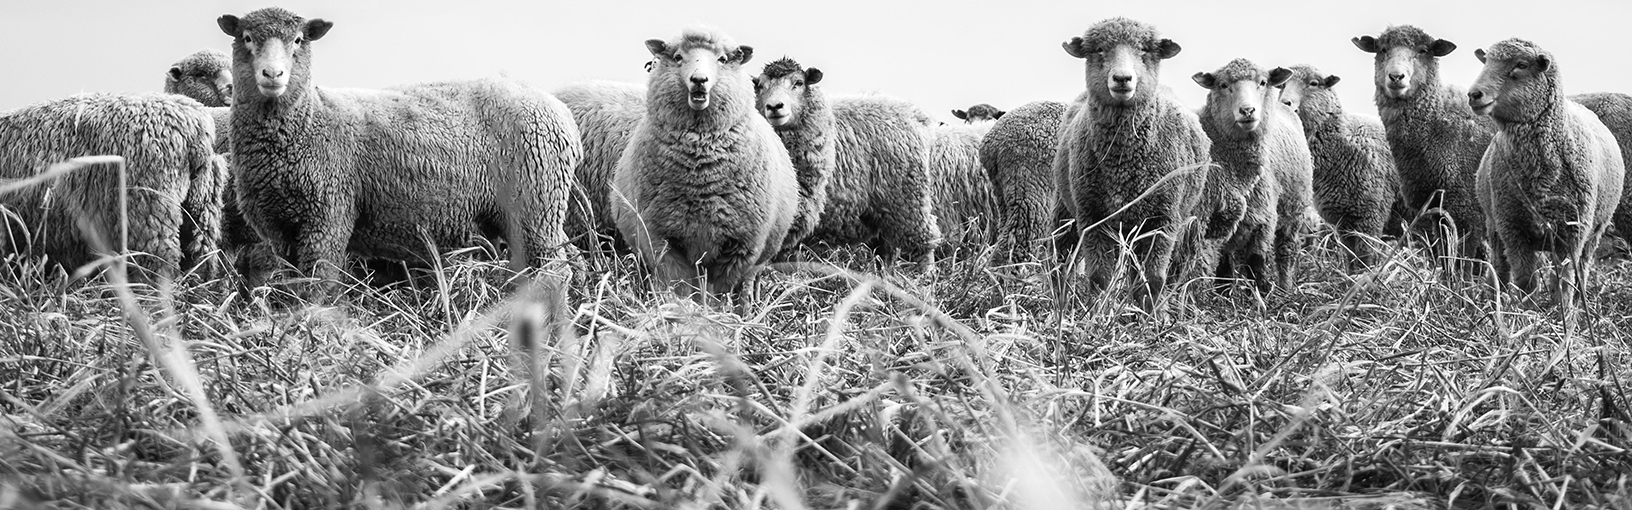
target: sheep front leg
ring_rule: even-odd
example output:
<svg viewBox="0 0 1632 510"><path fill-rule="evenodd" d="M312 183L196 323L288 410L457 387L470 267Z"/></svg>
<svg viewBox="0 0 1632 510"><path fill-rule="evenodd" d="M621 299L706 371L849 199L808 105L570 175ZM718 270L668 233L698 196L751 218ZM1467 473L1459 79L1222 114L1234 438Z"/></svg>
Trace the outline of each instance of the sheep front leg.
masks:
<svg viewBox="0 0 1632 510"><path fill-rule="evenodd" d="M1164 231L1159 231L1149 237L1149 247L1142 259L1143 285L1134 287L1134 297L1146 314L1155 314L1158 299L1165 288L1167 280L1167 271L1171 262L1175 243L1170 235Z"/></svg>
<svg viewBox="0 0 1632 510"><path fill-rule="evenodd" d="M1296 268L1297 256L1300 246L1298 238L1300 227L1297 222L1282 222L1276 226L1273 240L1275 280L1275 286L1288 292L1295 291L1295 284L1293 278L1293 273ZM1261 291L1266 286L1260 284Z"/></svg>
<svg viewBox="0 0 1632 510"><path fill-rule="evenodd" d="M1507 267L1512 284L1518 288L1521 292L1528 295L1535 290L1535 273L1539 265L1540 255L1536 252L1522 247L1506 246Z"/></svg>

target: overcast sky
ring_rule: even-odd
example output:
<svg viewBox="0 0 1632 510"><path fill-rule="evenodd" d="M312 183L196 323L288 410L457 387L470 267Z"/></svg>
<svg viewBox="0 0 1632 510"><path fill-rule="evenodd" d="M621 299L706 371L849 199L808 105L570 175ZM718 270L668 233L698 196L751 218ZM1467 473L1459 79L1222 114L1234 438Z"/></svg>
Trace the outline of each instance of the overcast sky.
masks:
<svg viewBox="0 0 1632 510"><path fill-rule="evenodd" d="M686 25L707 23L756 48L752 69L785 54L824 70L829 93L880 92L912 100L937 117L952 122L949 110L984 102L1006 109L1039 99L1068 100L1084 89L1082 62L1067 55L1059 44L1102 18L1121 15L1149 21L1184 48L1180 55L1164 63L1161 78L1192 108L1201 106L1206 93L1188 77L1242 56L1267 67L1308 63L1345 79L1338 87L1349 110L1374 115L1371 56L1352 47L1350 37L1378 33L1390 24L1414 24L1460 47L1442 61L1446 82L1466 86L1480 70L1472 50L1512 36L1528 38L1556 54L1568 92L1603 91L1632 92L1632 42L1627 37L1631 0L1473 1L1073 1L982 0L962 1L823 0L794 3L762 1L386 1L296 0L278 4L304 16L326 18L336 25L314 48L314 79L321 86L374 88L425 81L507 75L549 88L587 79L644 82L645 39L674 37ZM6 78L0 88L0 111L87 91L132 92L160 90L168 64L206 46L224 49L231 43L214 22L223 13L241 14L270 4L235 0L4 0L0 22L0 66Z"/></svg>

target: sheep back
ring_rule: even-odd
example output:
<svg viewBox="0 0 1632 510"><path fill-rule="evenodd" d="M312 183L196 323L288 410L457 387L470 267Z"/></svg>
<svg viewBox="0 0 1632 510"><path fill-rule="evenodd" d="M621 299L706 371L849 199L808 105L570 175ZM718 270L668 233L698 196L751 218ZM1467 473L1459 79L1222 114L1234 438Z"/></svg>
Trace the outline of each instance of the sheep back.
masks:
<svg viewBox="0 0 1632 510"><path fill-rule="evenodd" d="M1623 164L1632 162L1632 95L1617 93L1600 92L1573 95L1568 97L1592 111L1614 136L1620 148ZM1627 192L1632 189L1632 171L1624 172L1626 179L1623 183L1621 200L1613 215L1613 222L1621 239L1632 249L1632 193Z"/></svg>
<svg viewBox="0 0 1632 510"><path fill-rule="evenodd" d="M942 234L933 213L933 200L926 163L931 135L927 128L934 121L913 103L882 96L836 97L832 103L836 125L836 163L828 191L828 202L811 240L833 244L866 243L881 252L924 263L942 241Z"/></svg>
<svg viewBox="0 0 1632 510"><path fill-rule="evenodd" d="M1006 258L1018 250L1035 255L1035 243L1051 234L1057 216L1053 166L1058 137L1068 112L1066 103L1052 101L1036 101L1012 109L994 123L982 141L980 149L980 161L987 173L997 204L998 253Z"/></svg>
<svg viewBox="0 0 1632 510"><path fill-rule="evenodd" d="M978 251L991 243L992 220L996 211L991 183L980 163L979 155L983 136L992 128L992 121L975 124L957 124L932 127L928 164L934 197L934 217L943 234L943 249L949 245L964 246Z"/></svg>
<svg viewBox="0 0 1632 510"><path fill-rule="evenodd" d="M594 238L617 238L617 230L608 202L613 174L634 130L645 113L645 87L639 84L608 82L590 82L570 85L554 92L556 97L566 104L578 124L585 157L577 167L574 191L569 198L567 234L583 248L595 248Z"/></svg>

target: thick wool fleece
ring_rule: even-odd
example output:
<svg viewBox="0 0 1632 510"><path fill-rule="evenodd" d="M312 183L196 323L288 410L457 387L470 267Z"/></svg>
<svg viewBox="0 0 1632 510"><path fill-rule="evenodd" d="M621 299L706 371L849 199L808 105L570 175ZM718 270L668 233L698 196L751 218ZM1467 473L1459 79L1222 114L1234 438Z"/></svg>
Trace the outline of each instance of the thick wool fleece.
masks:
<svg viewBox="0 0 1632 510"><path fill-rule="evenodd" d="M997 206L997 244L1000 263L1013 257L1037 256L1039 241L1050 235L1056 225L1056 203L1053 164L1057 143L1067 112L1067 104L1055 101L1036 101L1015 108L996 121L983 139L980 150L980 160L991 183Z"/></svg>
<svg viewBox="0 0 1632 510"><path fill-rule="evenodd" d="M230 77L232 64L230 56L220 50L212 49L205 49L192 54L173 64L166 74L164 92L189 97L208 107L224 107L230 105L231 95Z"/></svg>
<svg viewBox="0 0 1632 510"><path fill-rule="evenodd" d="M556 97L566 104L578 124L585 156L576 169L576 186L570 196L566 233L582 248L594 249L608 239L620 241L609 203L612 178L618 163L635 129L646 112L646 87L640 84L607 82L590 82L570 85L555 92Z"/></svg>
<svg viewBox="0 0 1632 510"><path fill-rule="evenodd" d="M1623 162L1632 164L1632 95L1606 92L1571 95L1570 99L1582 105L1596 114L1614 135L1619 145ZM1627 171L1625 177L1621 201L1613 216L1613 222L1621 239L1632 249L1632 171Z"/></svg>
<svg viewBox="0 0 1632 510"><path fill-rule="evenodd" d="M934 201L933 215L943 234L943 250L951 246L961 246L970 252L978 252L990 245L996 207L990 179L980 163L979 153L983 137L993 126L992 121L976 124L954 124L931 128L931 139L928 163Z"/></svg>
<svg viewBox="0 0 1632 510"><path fill-rule="evenodd" d="M789 117L786 124L773 126L788 152L796 171L800 187L800 204L798 213L783 244L784 253L795 248L816 230L827 207L830 186L837 162L835 117L827 96L821 85L805 79L808 71L795 60L785 57L765 65L759 77L756 109L763 108L766 100L780 88L784 89L786 100L778 112ZM791 86L793 81L803 82L804 86L795 88Z"/></svg>
<svg viewBox="0 0 1632 510"><path fill-rule="evenodd" d="M79 156L116 155L126 159L127 209L119 209L119 178L116 165L98 164L0 198L0 205L9 210L0 237L0 251L41 253L71 271L102 256L77 224L82 219L111 250L120 248L121 212L129 216L127 248L146 255L135 259L139 266L163 276L173 276L178 267L192 266L214 250L220 227L221 182L225 177L226 165L211 149L214 128L210 117L196 101L176 95L125 95L89 94L19 108L0 117L0 178L28 178L56 163Z"/></svg>

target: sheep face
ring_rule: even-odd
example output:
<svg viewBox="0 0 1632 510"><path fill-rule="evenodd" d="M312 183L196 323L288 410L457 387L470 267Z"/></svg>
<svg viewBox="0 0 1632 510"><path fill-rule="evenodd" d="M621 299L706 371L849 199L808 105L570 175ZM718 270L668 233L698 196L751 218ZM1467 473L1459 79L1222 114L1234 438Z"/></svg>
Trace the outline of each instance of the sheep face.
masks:
<svg viewBox="0 0 1632 510"><path fill-rule="evenodd" d="M967 111L959 109L952 110L953 116L961 120L964 120L966 124L974 124L984 122L994 122L1002 117L1006 112L999 110L988 104L983 103L970 107Z"/></svg>
<svg viewBox="0 0 1632 510"><path fill-rule="evenodd" d="M1509 39L1492 46L1488 52L1482 49L1475 51L1475 56L1485 65L1468 92L1468 103L1475 113L1490 116L1501 122L1524 122L1536 119L1547 109L1558 89L1557 80L1558 73L1556 63L1551 55L1530 42L1518 39Z"/></svg>
<svg viewBox="0 0 1632 510"><path fill-rule="evenodd" d="M1197 84L1209 90L1206 106L1207 113L1204 117L1211 121L1220 132L1250 135L1258 133L1267 107L1277 100L1278 92L1277 87L1285 83L1292 74L1289 69L1279 68L1266 72L1246 59L1236 59L1214 73L1199 72L1191 77Z"/></svg>
<svg viewBox="0 0 1632 510"><path fill-rule="evenodd" d="M1343 111L1336 94L1332 89L1342 78L1335 75L1325 75L1317 69L1307 66L1295 66L1289 79L1281 85L1280 101L1298 113L1306 128L1319 119L1342 115Z"/></svg>
<svg viewBox="0 0 1632 510"><path fill-rule="evenodd" d="M231 59L227 55L217 50L205 50L191 55L175 64L167 71L164 92L172 94L177 94L192 98L207 107L222 107L231 105L232 89Z"/></svg>
<svg viewBox="0 0 1632 510"><path fill-rule="evenodd" d="M1091 98L1102 104L1128 105L1152 96L1158 87L1157 79L1160 61L1177 55L1182 48L1170 39L1159 38L1153 26L1124 18L1113 18L1099 23L1088 29L1083 36L1072 38L1061 45L1068 54L1085 60L1085 80Z"/></svg>
<svg viewBox="0 0 1632 510"><path fill-rule="evenodd" d="M1375 82L1379 95L1398 100L1410 100L1433 79L1437 79L1438 58L1448 55L1456 49L1456 45L1450 41L1433 38L1418 28L1406 25L1391 27L1378 37L1364 36L1353 38L1350 42L1363 51L1375 54Z"/></svg>
<svg viewBox="0 0 1632 510"><path fill-rule="evenodd" d="M774 127L780 129L796 127L802 125L804 120L803 116L812 98L813 91L810 87L821 82L824 74L817 68L804 69L796 62L786 57L766 65L761 74L753 79L756 95L756 109Z"/></svg>
<svg viewBox="0 0 1632 510"><path fill-rule="evenodd" d="M306 20L288 11L277 8L267 8L252 12L241 19L232 15L222 15L217 22L224 33L234 37L233 48L233 75L238 93L257 92L263 99L276 99L285 95L292 88L302 91L310 82L310 43L323 37L332 26L330 22L320 19Z"/></svg>
<svg viewBox="0 0 1632 510"><path fill-rule="evenodd" d="M695 40L688 36L675 45L656 39L649 40L645 43L657 63L653 70L650 84L653 91L684 90L688 107L696 112L708 109L712 102L714 88L723 81L737 81L727 79L741 73L741 65L750 61L753 49L747 45L736 46L725 43Z"/></svg>

